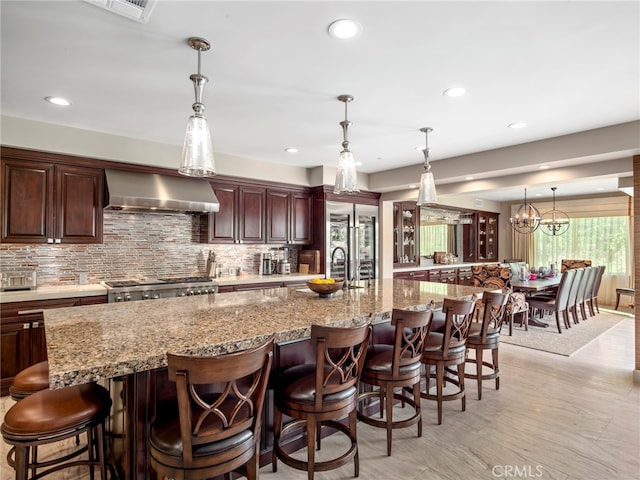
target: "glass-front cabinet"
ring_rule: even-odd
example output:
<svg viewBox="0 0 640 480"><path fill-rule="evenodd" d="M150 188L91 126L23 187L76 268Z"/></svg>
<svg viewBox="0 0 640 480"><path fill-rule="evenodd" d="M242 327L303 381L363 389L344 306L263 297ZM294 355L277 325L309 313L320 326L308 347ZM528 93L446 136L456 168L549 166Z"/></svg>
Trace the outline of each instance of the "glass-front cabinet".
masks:
<svg viewBox="0 0 640 480"><path fill-rule="evenodd" d="M419 264L419 233L420 211L418 206L413 202L398 202L394 204L394 265L399 266L414 266Z"/></svg>
<svg viewBox="0 0 640 480"><path fill-rule="evenodd" d="M478 212L477 217L477 236L478 248L477 259L482 262L489 261L497 261L498 255L498 214L485 212Z"/></svg>

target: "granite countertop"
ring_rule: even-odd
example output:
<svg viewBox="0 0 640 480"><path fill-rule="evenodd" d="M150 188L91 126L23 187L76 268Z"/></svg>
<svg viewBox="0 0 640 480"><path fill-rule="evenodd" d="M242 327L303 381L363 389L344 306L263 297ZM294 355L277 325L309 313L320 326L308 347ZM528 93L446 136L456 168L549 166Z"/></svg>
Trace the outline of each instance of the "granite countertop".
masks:
<svg viewBox="0 0 640 480"><path fill-rule="evenodd" d="M421 271L428 270L452 268L469 267L476 265L495 265L500 262L469 262L467 263L438 264L418 266L406 267L394 268L392 272Z"/></svg>
<svg viewBox="0 0 640 480"><path fill-rule="evenodd" d="M13 302L46 300L63 298L107 295L107 288L101 284L89 284L85 285L45 286L38 287L33 290L14 291L0 292L0 304ZM302 282L324 276L323 274L303 274L294 273L287 275L268 275L246 274L231 277L225 276L212 279L221 286L228 285L234 285L279 282L293 282L298 281Z"/></svg>
<svg viewBox="0 0 640 480"><path fill-rule="evenodd" d="M107 295L107 288L100 284L89 284L85 285L48 286L39 287L33 290L15 291L0 292L0 304L12 302L45 300L63 298L91 296Z"/></svg>
<svg viewBox="0 0 640 480"><path fill-rule="evenodd" d="M437 283L387 279L373 281L370 287L342 290L327 298L322 298L305 287L276 288L202 296L160 299L149 302L135 302L104 304L44 310L45 326L51 388L57 388L164 367L167 352L207 355L214 355L241 350L259 344L274 332L277 343L309 337L312 324L347 326L361 324L373 316L374 323L388 319L393 308L428 308L440 304L445 297L458 298L482 292L481 288Z"/></svg>

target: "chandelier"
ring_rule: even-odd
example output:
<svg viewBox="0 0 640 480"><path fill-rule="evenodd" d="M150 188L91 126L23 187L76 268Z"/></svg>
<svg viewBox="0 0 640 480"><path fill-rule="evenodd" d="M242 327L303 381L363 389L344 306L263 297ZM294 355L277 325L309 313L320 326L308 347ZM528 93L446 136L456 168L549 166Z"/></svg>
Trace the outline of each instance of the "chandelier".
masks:
<svg viewBox="0 0 640 480"><path fill-rule="evenodd" d="M343 140L342 145L343 149L340 154L338 164L338 169L335 180L334 189L335 194L345 193L350 194L359 192L357 185L357 175L354 157L349 148L350 144L348 137L348 131L352 124L347 118L347 106L349 102L353 101L354 97L350 95L341 95L337 97L339 101L344 102L345 106L345 120L340 122L343 132Z"/></svg>
<svg viewBox="0 0 640 480"><path fill-rule="evenodd" d="M524 194L524 204L520 205L513 216L510 218L510 222L514 230L523 234L531 234L537 229L540 224L541 216L537 208L532 204L527 202L526 189L525 187Z"/></svg>
<svg viewBox="0 0 640 480"><path fill-rule="evenodd" d="M568 216L564 211L556 210L555 197L555 192L558 187L551 187L553 194L553 209L544 213L541 218L540 223L542 232L548 235L556 236L564 234L568 229L570 224L570 220Z"/></svg>
<svg viewBox="0 0 640 480"><path fill-rule="evenodd" d="M429 155L430 151L428 145L428 134L434 130L429 127L420 128L420 131L425 133L425 149L423 150L425 162L424 165L424 171L421 176L417 202L416 202L418 206L428 205L437 203L437 195L435 185L434 178L429 161Z"/></svg>
<svg viewBox="0 0 640 480"><path fill-rule="evenodd" d="M195 102L192 106L194 113L188 120L185 136L179 173L189 176L200 177L208 177L216 174L215 170L212 143L208 123L204 115L205 106L202 102L203 91L208 78L200 73L201 57L201 52L210 50L210 42L202 38L193 37L188 39L189 46L198 51L198 73L190 76L195 88Z"/></svg>

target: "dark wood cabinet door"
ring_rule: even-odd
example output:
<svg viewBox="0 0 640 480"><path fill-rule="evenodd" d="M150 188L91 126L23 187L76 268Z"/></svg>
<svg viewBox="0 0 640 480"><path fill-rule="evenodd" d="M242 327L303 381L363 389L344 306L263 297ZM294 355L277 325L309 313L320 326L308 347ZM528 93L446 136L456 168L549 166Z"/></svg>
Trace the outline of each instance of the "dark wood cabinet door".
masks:
<svg viewBox="0 0 640 480"><path fill-rule="evenodd" d="M103 170L72 166L57 166L56 171L56 239L61 243L102 243L103 209Z"/></svg>
<svg viewBox="0 0 640 480"><path fill-rule="evenodd" d="M11 159L3 161L2 172L3 176L2 241L16 243L102 243L103 211L103 170L78 166L57 165L36 161Z"/></svg>
<svg viewBox="0 0 640 480"><path fill-rule="evenodd" d="M218 212L207 215L207 219L208 227L202 240L208 243L235 243L238 236L237 222L238 216L238 209L239 187L235 185L226 185L212 184L215 193L220 205Z"/></svg>
<svg viewBox="0 0 640 480"><path fill-rule="evenodd" d="M12 323L3 323L0 326L0 338L1 357L0 367L1 377L0 392L2 396L6 395L15 375L23 369L29 366L30 352L30 324L27 322L16 322Z"/></svg>
<svg viewBox="0 0 640 480"><path fill-rule="evenodd" d="M291 196L291 230L290 243L307 245L312 243L313 239L312 224L312 208L313 206L311 194L303 192L293 192Z"/></svg>
<svg viewBox="0 0 640 480"><path fill-rule="evenodd" d="M262 188L246 187L241 187L240 191L239 212L239 239L240 243L265 243L266 236L265 231L266 189Z"/></svg>
<svg viewBox="0 0 640 480"><path fill-rule="evenodd" d="M47 243L49 238L54 239L54 169L54 165L40 162L13 160L5 160L2 166L2 184L3 188L2 203L2 241L10 243Z"/></svg>
<svg viewBox="0 0 640 480"><path fill-rule="evenodd" d="M268 190L267 195L267 243L290 243L291 201L291 197L290 192L274 190Z"/></svg>

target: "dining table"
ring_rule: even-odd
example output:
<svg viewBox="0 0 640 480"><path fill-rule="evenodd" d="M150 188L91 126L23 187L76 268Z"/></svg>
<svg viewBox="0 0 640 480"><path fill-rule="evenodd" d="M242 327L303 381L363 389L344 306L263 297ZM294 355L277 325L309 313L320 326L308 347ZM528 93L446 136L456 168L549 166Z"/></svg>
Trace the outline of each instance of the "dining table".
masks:
<svg viewBox="0 0 640 480"><path fill-rule="evenodd" d="M527 293L538 292L555 289L559 285L561 278L560 274L553 277L530 279L525 280L513 279L511 281L511 286L514 291L521 291Z"/></svg>
<svg viewBox="0 0 640 480"><path fill-rule="evenodd" d="M561 278L560 274L552 277L522 280L516 279L511 280L511 286L514 291L524 292L526 296L530 296L533 293L556 289L555 288L559 285ZM549 325L548 324L540 321L531 315L529 315L528 325L545 328Z"/></svg>

